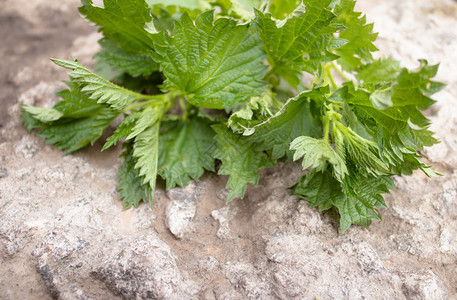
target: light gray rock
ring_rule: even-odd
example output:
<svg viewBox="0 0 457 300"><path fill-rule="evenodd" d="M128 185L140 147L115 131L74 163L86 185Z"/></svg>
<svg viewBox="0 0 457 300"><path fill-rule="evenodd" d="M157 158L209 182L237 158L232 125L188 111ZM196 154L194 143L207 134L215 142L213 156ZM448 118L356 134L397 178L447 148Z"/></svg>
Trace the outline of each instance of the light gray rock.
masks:
<svg viewBox="0 0 457 300"><path fill-rule="evenodd" d="M166 213L166 224L170 231L175 237L179 239L183 238L186 233L191 222L195 215L196 209L196 203L193 201L181 200L183 201L174 200L167 206Z"/></svg>
<svg viewBox="0 0 457 300"><path fill-rule="evenodd" d="M90 243L84 239L74 234L69 234L58 231L54 231L48 233L32 254L35 261L36 270L40 275L46 286L49 293L53 298L64 299L81 299L102 298L117 299L117 297L103 287L101 283L93 280L90 275L93 266L91 264L99 258L92 251ZM86 284L91 281L91 286Z"/></svg>
<svg viewBox="0 0 457 300"><path fill-rule="evenodd" d="M197 201L202 193L202 188L192 180L185 188L175 188L168 191L166 196L171 200L166 209L166 225L170 231L176 238L181 239L189 231L189 227L196 213Z"/></svg>
<svg viewBox="0 0 457 300"><path fill-rule="evenodd" d="M240 293L246 297L245 299L272 299L271 294L269 282L263 276L261 270L256 270L254 266L249 263L232 262L228 262L223 265L223 271L230 282Z"/></svg>
<svg viewBox="0 0 457 300"><path fill-rule="evenodd" d="M268 273L271 277L272 291L277 298L284 299L313 299L317 297L321 299L359 299L363 297L371 299L385 298L396 299L402 295L399 289L401 285L400 278L386 269L383 262L373 248L368 243L343 243L332 245L319 238L292 235L282 237L267 237L267 243L266 254L270 262ZM372 283L382 283L382 286L377 284Z"/></svg>
<svg viewBox="0 0 457 300"><path fill-rule="evenodd" d="M16 155L21 156L22 156L27 159L29 159L33 157L39 150L38 144L35 139L34 137L28 136L24 136L21 140L15 147L15 151Z"/></svg>
<svg viewBox="0 0 457 300"><path fill-rule="evenodd" d="M230 223L234 216L237 212L237 210L235 207L232 211L228 205L217 210L213 210L210 215L219 223L219 227L217 231L217 237L221 239L227 239L232 238L232 236L230 232Z"/></svg>
<svg viewBox="0 0 457 300"><path fill-rule="evenodd" d="M214 287L211 296L213 296L218 300L240 300L247 299L245 298L247 297L240 293L235 289L228 283L224 284L219 284ZM212 298L206 297L210 300Z"/></svg>
<svg viewBox="0 0 457 300"><path fill-rule="evenodd" d="M20 104L31 105L43 105L44 107L51 108L55 103L59 101L59 97L56 96L56 92L61 90L67 88L67 86L61 82L57 81L51 82L41 81L36 85L32 87L23 93L19 95L18 101Z"/></svg>
<svg viewBox="0 0 457 300"><path fill-rule="evenodd" d="M101 279L111 291L128 299L185 299L189 297L184 294L185 284L179 270L176 261L176 257L168 245L161 240L155 235L148 235L125 245L123 249L118 252L113 253L101 263L94 273L96 277Z"/></svg>
<svg viewBox="0 0 457 300"><path fill-rule="evenodd" d="M203 271L207 272L209 271L213 271L220 266L220 264L218 260L213 256L209 255L202 258L199 262L199 268Z"/></svg>
<svg viewBox="0 0 457 300"><path fill-rule="evenodd" d="M74 286L75 282L70 282L69 278L72 274L72 270L69 268L78 268L82 266L82 262L76 263L72 263L72 256L89 245L87 241L73 236L69 239L63 235L59 234L55 232L51 232L46 236L41 244L32 254L33 256L37 258L37 269L44 281L51 296L55 298L66 299L71 299L75 294L75 290L78 290L83 299L88 296ZM63 264L67 266L67 268L62 268Z"/></svg>
<svg viewBox="0 0 457 300"><path fill-rule="evenodd" d="M4 168L1 168L0 171L0 179L8 177L8 169Z"/></svg>
<svg viewBox="0 0 457 300"><path fill-rule="evenodd" d="M16 224L25 223L27 213L29 213L28 209L23 209L12 203L2 206L0 213L0 241L7 255L12 256L18 252L29 242L31 235L30 229L25 226L20 227Z"/></svg>
<svg viewBox="0 0 457 300"><path fill-rule="evenodd" d="M420 270L416 271L410 271L400 273L401 278L403 283L401 288L404 296L408 299L414 300L431 299L435 299L440 300L449 299L449 297L445 291L441 282L433 272L429 270Z"/></svg>

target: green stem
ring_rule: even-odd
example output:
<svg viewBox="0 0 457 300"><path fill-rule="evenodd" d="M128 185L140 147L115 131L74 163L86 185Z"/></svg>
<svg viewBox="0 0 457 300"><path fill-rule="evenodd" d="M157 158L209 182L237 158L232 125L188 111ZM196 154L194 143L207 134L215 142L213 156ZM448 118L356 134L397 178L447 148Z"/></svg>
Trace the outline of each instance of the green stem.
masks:
<svg viewBox="0 0 457 300"><path fill-rule="evenodd" d="M327 70L327 74L328 78L330 81L331 86L336 90L338 87L334 79L333 75L331 71L331 68L328 68Z"/></svg>
<svg viewBox="0 0 457 300"><path fill-rule="evenodd" d="M326 114L324 117L324 140L327 141L329 140L330 126L330 119Z"/></svg>
<svg viewBox="0 0 457 300"><path fill-rule="evenodd" d="M332 103L328 105L328 109L325 114L323 118L324 124L324 140L329 141L330 133L330 123L332 122L333 126L334 125L339 122L340 122L341 116L335 109L339 109L341 107L338 105L335 107Z"/></svg>
<svg viewBox="0 0 457 300"><path fill-rule="evenodd" d="M169 94L167 93L168 94L151 95L143 95L143 99L148 100L157 100L162 101L169 97Z"/></svg>
<svg viewBox="0 0 457 300"><path fill-rule="evenodd" d="M188 119L188 117L191 106L186 100L181 98L180 101L181 106L184 112L183 113L182 118L185 123Z"/></svg>
<svg viewBox="0 0 457 300"><path fill-rule="evenodd" d="M155 95L144 95L136 93L133 94L137 94L139 99L143 99L147 101L133 103L124 109L124 112L134 109L143 107L148 106L155 103L160 103L170 102L176 98L177 94L174 92L168 92L170 93ZM168 103L170 105L166 106L168 107L172 106Z"/></svg>
<svg viewBox="0 0 457 300"><path fill-rule="evenodd" d="M331 64L333 68L334 69L335 69L340 76L346 81L351 81L351 79L342 72L335 63L336 62L332 62L332 64Z"/></svg>
<svg viewBox="0 0 457 300"><path fill-rule="evenodd" d="M265 81L269 83L272 87L272 89L277 89L280 83L280 79L275 73L275 71L274 66L270 66L270 68L269 70L263 79Z"/></svg>
<svg viewBox="0 0 457 300"><path fill-rule="evenodd" d="M157 99L153 99L146 101L142 102L138 102L128 106L124 109L124 112L138 108L144 107L149 105L153 103L157 103L158 102Z"/></svg>
<svg viewBox="0 0 457 300"><path fill-rule="evenodd" d="M333 66L330 64L328 64L323 67L322 79L324 84L329 84L332 88L336 90L337 89L337 85L335 81L331 69L332 71Z"/></svg>

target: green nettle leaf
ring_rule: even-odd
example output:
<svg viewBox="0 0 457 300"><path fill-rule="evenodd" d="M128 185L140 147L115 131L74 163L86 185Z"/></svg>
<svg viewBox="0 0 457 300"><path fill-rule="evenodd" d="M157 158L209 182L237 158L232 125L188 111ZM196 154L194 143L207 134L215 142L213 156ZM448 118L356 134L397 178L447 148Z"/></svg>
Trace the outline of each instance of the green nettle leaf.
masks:
<svg viewBox="0 0 457 300"><path fill-rule="evenodd" d="M293 151L289 149L291 142L300 136L306 136L317 137L321 135L321 128L320 121L312 115L310 98L321 99L323 96L322 92L328 91L326 89L320 90L318 89L301 93L299 96L289 99L287 103L275 115L263 122L255 126L251 129L252 135L252 140L260 144L260 148L266 150L271 150L272 159L279 159L285 156L292 161L293 155Z"/></svg>
<svg viewBox="0 0 457 300"><path fill-rule="evenodd" d="M369 90L360 89L356 89L352 82L345 85L349 92L346 101L367 114L386 129L393 133L400 131L410 122L420 127L428 126L430 121L422 114L421 110L424 110L431 106L435 101L429 97L427 89L431 83L431 79L436 73L438 66L429 66L423 61L421 67L416 71L412 72L404 68L395 80L391 83L393 90L391 98L392 106L382 110L376 108L372 101L371 93L379 93L379 91L370 92Z"/></svg>
<svg viewBox="0 0 457 300"><path fill-rule="evenodd" d="M184 12L187 12L192 19L194 19L203 12L194 6L191 6L195 8L185 7L192 3L189 1L181 1L180 5L163 5L154 3L150 3L151 8L153 16L153 22L146 25L150 28L152 24L154 28L153 28L152 32L157 32L166 31L172 33L174 29L175 22L179 21L179 20Z"/></svg>
<svg viewBox="0 0 457 300"><path fill-rule="evenodd" d="M132 206L138 207L141 201L151 203L152 199L152 194L153 192L149 184L143 184L144 176L139 176L139 171L135 168L136 160L133 155L133 147L132 143L124 143L123 148L125 149L121 155L124 161L120 168L118 176L119 180L118 186L117 188L123 203L124 208L129 208Z"/></svg>
<svg viewBox="0 0 457 300"><path fill-rule="evenodd" d="M131 130L131 132L127 137L127 139L131 139L134 138L143 132L149 127L158 122L158 120L162 117L163 113L163 108L159 106L150 106L143 110L140 115L139 115L137 120Z"/></svg>
<svg viewBox="0 0 457 300"><path fill-rule="evenodd" d="M250 21L254 16L254 9L260 9L265 6L265 1L259 0L212 0L211 5L220 8L220 16L227 16L242 20L243 21Z"/></svg>
<svg viewBox="0 0 457 300"><path fill-rule="evenodd" d="M356 133L339 122L333 122L333 134L336 147L339 153L342 157L346 157L356 163L357 166L363 169L370 174L377 175L385 175L389 173L388 167L379 157L380 150L377 144L363 138ZM343 148L345 149L343 151L339 150Z"/></svg>
<svg viewBox="0 0 457 300"><path fill-rule="evenodd" d="M387 89L379 90L374 91L376 92L371 93L369 98L374 107L379 110L383 110L393 106L392 99L392 89L390 88L385 88Z"/></svg>
<svg viewBox="0 0 457 300"><path fill-rule="evenodd" d="M65 150L65 155L74 152L90 144L93 145L101 136L106 129L111 123L120 113L103 104L99 104L89 98L79 90L77 86L71 83L67 83L71 89L61 91L57 94L63 97L63 101L59 102L50 110L48 109L34 108L27 106L22 106L22 114L21 118L25 123L27 129L39 128L38 135L47 139L47 143L54 144L57 148ZM53 111L50 118L49 111Z"/></svg>
<svg viewBox="0 0 457 300"><path fill-rule="evenodd" d="M178 185L182 187L188 184L192 180L198 180L203 174L205 169L210 171L214 171L214 159L212 153L215 145L214 136L215 133L211 127L212 122L206 119L200 118L195 116L186 122L181 120L164 122L160 135L159 154L159 167L158 171L161 177L165 179L167 190Z"/></svg>
<svg viewBox="0 0 457 300"><path fill-rule="evenodd" d="M424 110L430 107L435 101L429 97L430 93L428 90L432 83L431 78L436 75L438 69L438 65L428 66L427 61L420 61L422 66L416 71L410 71L406 69L403 69L398 78L398 83L395 87L393 96L392 97L393 104L396 106L407 106L412 105L418 108L417 113L421 115L423 114L418 110ZM413 119L410 120L415 124L424 125L420 123L415 123ZM424 123L428 125L428 119ZM424 117L420 118L424 120Z"/></svg>
<svg viewBox="0 0 457 300"><path fill-rule="evenodd" d="M332 174L332 168L328 168L321 171L315 169L302 176L297 184L292 187L294 194L306 199L311 207L318 207L320 211L327 210L335 206L335 200L345 198L344 194L341 188L340 182L336 180Z"/></svg>
<svg viewBox="0 0 457 300"><path fill-rule="evenodd" d="M139 120L142 114L137 111L136 111L128 115L115 131L112 136L108 137L105 144L102 149L102 151L103 151L117 144L118 141L122 139L127 137L132 134L134 128Z"/></svg>
<svg viewBox="0 0 457 300"><path fill-rule="evenodd" d="M328 141L324 140L319 140L306 136L301 136L292 141L290 149L295 151L293 161L303 158L302 163L303 169L305 170L310 167L319 171L325 170L327 167L327 161L333 168L335 176L339 181L343 181L344 177L348 172L344 159L333 149Z"/></svg>
<svg viewBox="0 0 457 300"><path fill-rule="evenodd" d="M272 161L268 159L262 151L257 150L254 144L250 143L248 139L242 136L233 133L223 125L214 125L213 128L216 133L216 139L218 146L213 156L223 162L217 174L224 175L229 175L230 177L226 187L231 190L228 196L227 202L230 202L236 196L243 198L245 193L246 185L250 183L256 186L260 178L258 172L261 169L272 166Z"/></svg>
<svg viewBox="0 0 457 300"><path fill-rule="evenodd" d="M184 1L178 0L146 0L146 1L151 7L159 5L168 6L178 6L189 9L193 10L197 9L201 10L202 9L210 9L211 7L208 2L210 1L205 0L188 0Z"/></svg>
<svg viewBox="0 0 457 300"><path fill-rule="evenodd" d="M185 186L192 180L199 180L206 170L227 176L228 202L237 197L244 198L247 184L257 185L260 178L259 171L285 161L300 160L305 173L292 188L293 193L321 211L332 209L339 212L340 231L344 232L352 225L369 226L373 220L381 220L379 209L386 206L383 195L394 188L392 175L410 175L419 168L429 177L440 176L419 159L422 150L439 142L429 128L430 122L423 112L436 102L430 97L445 85L432 80L439 67L421 59L418 70L401 69L399 62L391 58L373 59L374 43L377 35L361 13L354 11L355 0L195 0L187 1L165 0L103 0L103 7L95 6L91 0L82 0L80 11L84 17L99 26L103 36L100 40L101 50L96 55L96 75L75 60L53 60L56 64L70 70L68 88L56 94L63 99L51 108L21 105L21 119L29 133L33 130L65 153L71 153L97 141L112 123L120 124L106 140L102 151L122 142L123 163L120 167L118 191L125 207L138 206L142 202L152 204L158 174L166 181L166 189ZM112 121L121 115L125 118L121 123ZM338 73L345 79L343 83L334 76ZM304 71L314 76L308 80Z"/></svg>
<svg viewBox="0 0 457 300"><path fill-rule="evenodd" d="M333 34L343 27L331 21L336 17L333 13L327 9L330 0L307 0L292 13L291 17L278 24L272 19L270 14L265 14L256 10L256 23L262 36L265 50L268 56L268 60L275 74L282 77L295 88L300 84L301 76L301 72L305 71L312 74L319 73L322 69L322 64L339 58L334 54L331 51L344 45L345 41L334 37Z"/></svg>
<svg viewBox="0 0 457 300"><path fill-rule="evenodd" d="M379 59L371 63L363 65L358 68L356 78L366 84L369 83L379 83L393 81L397 78L398 74L401 70L399 62L395 60L391 57Z"/></svg>
<svg viewBox="0 0 457 300"><path fill-rule="evenodd" d="M334 205L338 208L340 215L340 232L344 232L349 228L351 224L359 225L367 227L371 224L372 220L381 220L381 216L376 207L385 207L385 203L381 194L387 193L394 188L393 181L390 177L385 176L379 177L366 177L355 173L353 176L347 177L342 187L345 197L337 198L334 201Z"/></svg>
<svg viewBox="0 0 457 300"><path fill-rule="evenodd" d="M107 64L111 67L118 70L123 70L129 74L134 77L149 75L154 72L159 70L159 65L154 61L149 53L138 53L127 51L123 49L118 47L113 41L107 39L103 39L99 41L99 42L103 49L95 55L96 59Z"/></svg>
<svg viewBox="0 0 457 300"><path fill-rule="evenodd" d="M54 108L64 114L65 118L71 118L76 119L93 116L97 114L98 110L104 106L91 99L85 94L81 90L81 89L76 83L70 82L65 82L69 88L58 92L55 94L64 100L55 104Z"/></svg>
<svg viewBox="0 0 457 300"><path fill-rule="evenodd" d="M25 129L30 133L33 129L40 128L44 127L45 125L46 124L36 119L32 114L28 112L23 109L22 104L21 106L21 112L20 119L24 125Z"/></svg>
<svg viewBox="0 0 457 300"><path fill-rule="evenodd" d="M279 111L284 104L275 99L271 91L267 90L262 95L253 97L248 101L242 104L233 106L227 109L233 111L228 121L228 125L235 133L243 133L243 135L248 135L252 134L252 126L253 126L273 116L278 111Z"/></svg>
<svg viewBox="0 0 457 300"><path fill-rule="evenodd" d="M341 183L334 178L330 169L321 171L314 170L301 177L299 182L292 188L295 194L306 199L310 204L311 207L317 206L321 211L336 207L340 215L340 232L344 232L349 228L351 224L361 225L367 227L371 224L372 220L382 220L376 207L385 207L385 203L381 194L388 193L395 187L391 178L387 176L377 177L368 177L358 174L351 174L351 176L346 176L345 180Z"/></svg>
<svg viewBox="0 0 457 300"><path fill-rule="evenodd" d="M149 98L147 96L139 94L123 88L108 81L90 71L81 65L77 60L72 61L52 59L53 62L60 66L70 70L69 75L72 82L81 86L81 91L90 95L89 98L98 102L99 103L106 103L116 110L124 110L128 105L141 99Z"/></svg>
<svg viewBox="0 0 457 300"><path fill-rule="evenodd" d="M30 106L26 105L22 105L21 108L24 111L30 114L32 117L41 122L46 122L44 123L55 121L61 118L64 114L61 112L55 109L49 109Z"/></svg>
<svg viewBox="0 0 457 300"><path fill-rule="evenodd" d="M168 79L164 82L168 88L173 88L182 92L190 103L202 107L222 109L246 100L253 96L261 94L266 89L266 84L260 80L265 76L266 66L261 64L265 58L260 37L252 27L247 25L238 25L234 19L220 18L213 23L214 11L209 11L198 16L194 24L187 13L183 14L180 21L176 23L171 41L164 53L161 63L164 74Z"/></svg>
<svg viewBox="0 0 457 300"><path fill-rule="evenodd" d="M292 13L301 2L300 0L271 0L269 6L269 10L272 16L277 19L283 19L287 17L290 13Z"/></svg>
<svg viewBox="0 0 457 300"><path fill-rule="evenodd" d="M145 24L152 21L152 17L149 11L149 7L144 0L103 0L104 8L100 7L94 6L91 0L81 0L83 6L79 8L80 13L97 25L102 27L100 30L104 36L114 41L123 49L127 51L131 51L137 53L145 53L152 52L154 48L154 39L152 34L145 29Z"/></svg>
<svg viewBox="0 0 457 300"><path fill-rule="evenodd" d="M337 16L333 22L336 24L340 24L344 25L346 29L339 34L339 38L346 40L348 42L334 51L339 55L338 63L346 70L351 71L355 71L360 66L373 60L371 52L377 51L378 50L373 43L376 39L378 34L373 32L373 24L366 24L366 16L361 17L362 13L354 11L356 0L341 0L333 11Z"/></svg>
<svg viewBox="0 0 457 300"><path fill-rule="evenodd" d="M62 119L53 123L51 126L44 127L38 134L38 135L47 139L46 143L53 144L58 148L65 150L65 155L76 151L84 147L89 144L93 145L97 139L98 140L109 125L120 113L107 107L101 107L97 114L93 116L74 120L75 119Z"/></svg>
<svg viewBox="0 0 457 300"><path fill-rule="evenodd" d="M153 192L155 191L157 173L158 171L159 138L159 134L160 122L156 122L135 137L133 148L133 156L136 160L135 167L139 172L139 176L143 176L142 184L148 184Z"/></svg>

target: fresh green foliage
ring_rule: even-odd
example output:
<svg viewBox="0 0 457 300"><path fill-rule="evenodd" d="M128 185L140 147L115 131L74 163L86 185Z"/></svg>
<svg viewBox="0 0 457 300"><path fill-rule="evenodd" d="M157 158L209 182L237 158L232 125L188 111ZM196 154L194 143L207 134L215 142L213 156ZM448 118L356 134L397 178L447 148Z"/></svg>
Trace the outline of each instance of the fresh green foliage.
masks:
<svg viewBox="0 0 457 300"><path fill-rule="evenodd" d="M359 12L354 11L356 0L339 0L333 1L332 5L335 5L334 12L337 16L333 22L336 24L340 24L344 25L346 29L340 33L339 37L347 41L347 43L340 48L336 49L335 53L340 56L337 61L341 65L343 69L350 71L356 71L358 67L362 66L363 64L371 62L373 59L371 52L378 50L373 43L377 37L377 33L373 33L373 24L366 24L366 17Z"/></svg>
<svg viewBox="0 0 457 300"><path fill-rule="evenodd" d="M21 106L22 113L21 118L26 127L29 131L35 128L39 129L38 135L46 138L48 143L55 144L57 148L65 150L66 154L74 152L90 144L94 144L96 140L98 140L109 125L121 112L114 110L105 104L99 104L91 99L81 91L81 87L74 82L67 83L70 88L62 91L57 94L64 99L55 105L53 109L45 109L27 106Z"/></svg>
<svg viewBox="0 0 457 300"><path fill-rule="evenodd" d="M108 39L101 39L99 42L103 49L95 55L96 59L100 62L106 63L106 64L115 69L122 70L134 77L137 77L141 75L146 76L151 74L154 72L159 70L159 65L152 58L150 54L144 53L137 53L125 50L119 47L112 41Z"/></svg>
<svg viewBox="0 0 457 300"><path fill-rule="evenodd" d="M59 119L64 115L63 113L55 109L49 109L36 107L32 106L24 105L22 107L23 111L29 114L33 118L40 122L47 123L58 120Z"/></svg>
<svg viewBox="0 0 457 300"><path fill-rule="evenodd" d="M215 160L212 154L212 149L215 143L214 138L215 133L211 127L212 123L211 120L197 116L193 116L191 120L178 120L163 122L162 129L160 135L159 154L159 173L162 178L166 180L166 184L168 189L172 188L178 185L182 187L188 184L192 180L198 180L203 174L205 169L210 171L214 171Z"/></svg>
<svg viewBox="0 0 457 300"><path fill-rule="evenodd" d="M311 207L317 206L321 211L336 207L340 215L340 230L343 232L348 229L351 224L355 224L365 226L369 226L372 220L380 220L381 216L375 207L385 207L385 203L381 194L387 193L394 188L393 181L389 176L373 177L368 177L358 174L351 174L351 176L340 182L334 177L329 169L321 171L315 169L304 175L294 187L295 194L306 198L309 202Z"/></svg>
<svg viewBox="0 0 457 300"><path fill-rule="evenodd" d="M433 80L438 67L421 60L417 70L407 70L391 57L374 60L376 33L360 12L354 11L355 0L198 0L186 1L164 0L105 0L102 7L95 6L90 0L82 0L81 14L99 27L103 37L100 41L101 49L95 56L97 73L88 70L76 60L53 60L56 64L69 70L68 88L56 94L63 99L50 109L21 105L21 118L28 131L34 130L52 144L70 154L98 140L117 116L123 119L105 143L102 150L122 144L124 162L120 168L118 190L126 208L152 201L158 175L165 181L166 189L187 185L191 180L199 180L206 170L227 176L228 202L236 197L243 198L248 184L258 185L261 169L275 166L278 161L300 161L305 173L291 189L294 194L321 210L335 209L340 214L340 229L342 233L353 224L367 226L374 220L382 219L378 209L387 206L382 195L394 188L392 175L408 175L419 169L429 176L438 175L421 161L420 151L438 142L429 129L429 121L422 112L435 103L431 96L444 86Z"/></svg>
<svg viewBox="0 0 457 300"><path fill-rule="evenodd" d="M253 133L251 139L260 144L263 150L271 151L271 155L272 159L280 159L285 156L291 161L294 153L290 148L292 140L300 136L319 137L321 130L321 123L318 117L314 115L311 109L312 104L310 98L318 99L322 99L324 93L330 90L323 88L321 89L315 89L308 92L301 93L299 96L289 99L276 114L262 122L257 124L250 129Z"/></svg>
<svg viewBox="0 0 457 300"><path fill-rule="evenodd" d="M84 67L76 60L72 61L58 60L52 60L58 65L67 69L70 69L69 76L72 82L79 85L81 88L81 92L87 94L90 99L98 102L99 103L108 103L112 108L120 111L126 108L130 104L138 100L149 98L148 96L142 95L125 89L112 83L93 73Z"/></svg>
<svg viewBox="0 0 457 300"><path fill-rule="evenodd" d="M126 142L123 144L124 152L120 155L123 157L124 161L119 171L118 177L119 179L118 190L123 201L124 207L128 208L132 206L138 207L141 201L148 202L152 201L152 190L150 185L143 184L144 180L144 176L139 176L139 171L135 168L136 160L132 153L133 151L132 143Z"/></svg>
<svg viewBox="0 0 457 300"><path fill-rule="evenodd" d="M275 75L283 77L286 80L295 88L300 84L301 70L313 74L320 72L324 63L329 62L338 58L331 50L341 47L346 41L334 36L338 30L344 28L340 24L331 22L336 16L327 8L331 0L307 0L293 11L291 17L284 20L279 23L274 20L271 15L256 11L256 23L262 36L268 56L268 61L272 68Z"/></svg>
<svg viewBox="0 0 457 300"><path fill-rule="evenodd" d="M153 191L155 190L156 180L158 168L159 132L159 121L157 121L136 136L133 147L133 156L136 160L135 168L139 171L139 176L143 176L143 184L148 184Z"/></svg>
<svg viewBox="0 0 457 300"><path fill-rule="evenodd" d="M300 136L291 143L290 149L295 150L294 161L303 158L302 165L304 169L311 168L319 171L325 169L326 169L328 163L333 167L334 175L338 180L342 181L347 173L347 168L343 158L335 151L327 140L319 140L306 136Z"/></svg>
<svg viewBox="0 0 457 300"><path fill-rule="evenodd" d="M231 175L226 187L231 190L228 196L227 202L232 201L235 196L243 198L245 193L246 185L250 183L256 186L260 177L258 173L260 169L272 166L272 161L260 150L256 148L254 143L250 142L248 138L239 135L232 132L224 124L218 124L213 127L216 132L216 139L218 143L218 147L213 156L223 162L218 172L221 175Z"/></svg>
<svg viewBox="0 0 457 300"><path fill-rule="evenodd" d="M209 11L198 16L194 23L187 13L183 14L180 20L175 23L173 34L166 48L161 50L162 57L159 59L166 79L165 84L167 88L181 91L190 103L202 107L222 109L246 100L253 96L261 94L267 86L260 80L265 76L266 66L261 63L265 58L260 37L257 32L253 30L252 26L244 25L238 25L235 19L221 18L213 22L215 12Z"/></svg>
<svg viewBox="0 0 457 300"><path fill-rule="evenodd" d="M269 10L272 16L277 19L283 19L287 17L291 12L295 10L300 3L300 1L298 0L271 0L269 4Z"/></svg>
<svg viewBox="0 0 457 300"><path fill-rule="evenodd" d="M147 3L143 0L107 0L103 1L105 8L94 6L92 0L81 0L82 6L79 10L82 15L87 19L98 25L105 38L111 40L124 50L136 53L150 53L154 51L154 42L153 35L147 30L146 24L152 22L152 17L149 11Z"/></svg>

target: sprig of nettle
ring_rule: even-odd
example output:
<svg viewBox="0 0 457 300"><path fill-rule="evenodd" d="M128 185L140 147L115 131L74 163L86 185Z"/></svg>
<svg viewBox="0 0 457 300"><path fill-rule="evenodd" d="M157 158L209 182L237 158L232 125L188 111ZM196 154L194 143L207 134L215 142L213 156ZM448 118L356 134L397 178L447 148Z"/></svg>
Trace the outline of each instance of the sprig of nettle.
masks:
<svg viewBox="0 0 457 300"><path fill-rule="evenodd" d="M157 174L165 180L167 189L186 185L192 180L198 180L206 170L229 176L227 187L230 191L227 202L236 197L244 198L247 183L255 185L259 182L259 170L275 166L276 162L301 160L305 173L292 188L293 193L321 210L337 209L340 216L340 229L342 233L352 224L366 226L382 217L377 208L386 206L382 195L394 189L392 175L409 175L418 168L430 177L436 174L419 159L421 150L438 142L428 128L429 120L421 113L435 102L429 97L444 86L432 80L437 71L438 65L430 66L422 59L417 70L401 68L399 62L391 58L373 59L372 52L377 50L374 44L377 35L361 13L354 11L355 0L272 0L268 2L256 0L195 0L191 1L157 0L104 0L104 7L97 7L89 0L82 0L81 14L100 28L103 37L99 42L102 48L96 55L96 73L89 71L75 59L70 61L53 59L56 64L69 70L68 88L57 93L63 99L50 109L22 105L22 120L28 130L38 129L37 133L68 155L98 140L116 117L123 115L123 121L106 141L104 150L122 141L124 164L120 167L118 188L125 207L138 206L141 201L151 202L155 188Z"/></svg>

